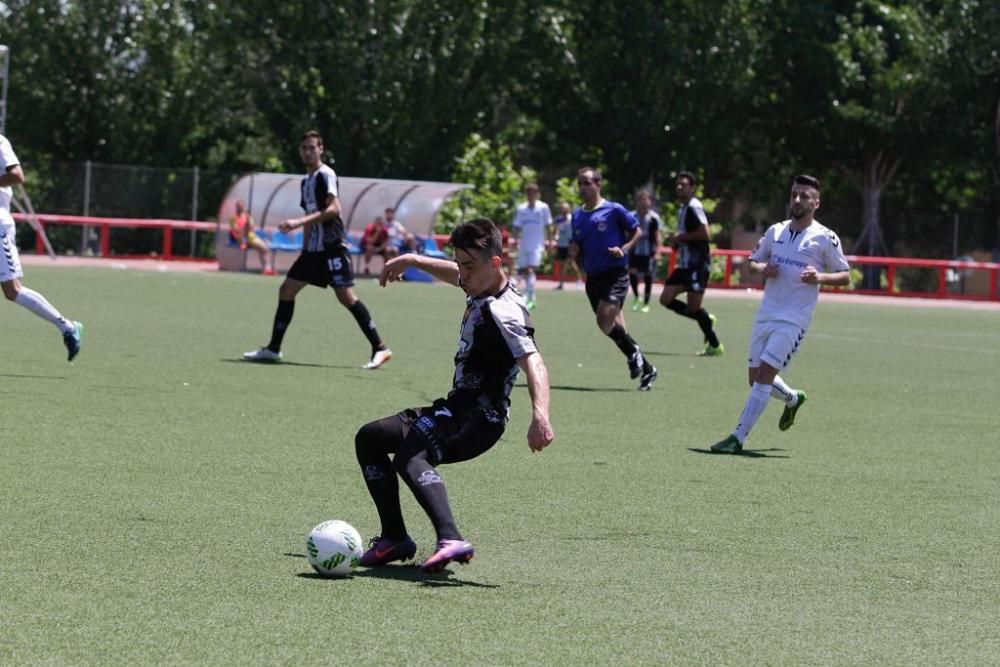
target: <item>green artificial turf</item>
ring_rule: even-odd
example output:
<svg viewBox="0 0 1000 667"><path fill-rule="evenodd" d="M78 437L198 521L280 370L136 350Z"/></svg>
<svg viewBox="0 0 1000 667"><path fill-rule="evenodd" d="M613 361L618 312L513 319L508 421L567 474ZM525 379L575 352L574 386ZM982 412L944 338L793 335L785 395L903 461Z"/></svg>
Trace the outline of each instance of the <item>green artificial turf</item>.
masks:
<svg viewBox="0 0 1000 667"><path fill-rule="evenodd" d="M353 319L328 292L309 288L300 295L280 366L239 361L268 339L280 281L247 274L176 274L89 268L30 267L25 282L86 327L84 350L70 366L56 329L11 303L1 307L3 431L0 490L0 665L546 664L991 664L1000 652L1000 524L997 398L1000 394L1000 311L879 306L822 299L815 321L785 380L811 398L788 433L776 429L781 405L770 405L746 445L749 457L698 453L731 432L747 395L745 351L757 301L706 295L728 353L719 359L696 358L703 341L695 323L657 307L647 315L626 311L631 332L661 372L652 392L637 393L620 352L597 329L582 292L540 292L535 333L551 375L554 444L536 455L525 444L531 405L522 378L513 395L512 419L503 441L478 460L442 468L460 527L478 551L471 564L434 577L409 566L391 566L337 581L314 577L305 559L304 536L325 518L344 518L369 539L380 527L354 458L353 434L367 421L431 401L449 389L464 298L458 289L422 284L356 287L396 356L378 372L362 371L369 350ZM421 559L429 556L434 537L429 523L404 486L403 507Z"/></svg>

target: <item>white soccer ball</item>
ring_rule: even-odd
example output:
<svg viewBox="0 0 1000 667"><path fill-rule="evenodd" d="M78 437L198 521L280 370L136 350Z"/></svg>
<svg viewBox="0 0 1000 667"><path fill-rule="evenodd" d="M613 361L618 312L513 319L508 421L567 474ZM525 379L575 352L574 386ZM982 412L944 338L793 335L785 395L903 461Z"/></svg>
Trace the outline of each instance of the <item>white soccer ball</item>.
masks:
<svg viewBox="0 0 1000 667"><path fill-rule="evenodd" d="M362 538L354 527L342 520L328 520L313 528L306 540L307 559L315 571L324 576L346 576L357 566L362 553Z"/></svg>

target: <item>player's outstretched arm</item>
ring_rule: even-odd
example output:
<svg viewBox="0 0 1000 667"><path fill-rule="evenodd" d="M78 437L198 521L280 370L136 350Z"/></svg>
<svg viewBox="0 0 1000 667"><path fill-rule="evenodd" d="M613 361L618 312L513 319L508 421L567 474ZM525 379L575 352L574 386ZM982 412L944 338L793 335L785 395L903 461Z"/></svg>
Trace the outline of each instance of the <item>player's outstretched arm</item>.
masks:
<svg viewBox="0 0 1000 667"><path fill-rule="evenodd" d="M537 351L518 358L518 365L525 373L533 410L532 419L527 436L529 446L532 451L540 451L551 443L554 438L554 432L549 421L549 388L548 373L541 356Z"/></svg>
<svg viewBox="0 0 1000 667"><path fill-rule="evenodd" d="M393 281L401 281L406 268L415 267L428 273L438 279L453 285L459 286L459 272L457 264L453 261L445 259L429 257L412 253L407 253L388 261L384 266L379 278L379 284L384 287Z"/></svg>

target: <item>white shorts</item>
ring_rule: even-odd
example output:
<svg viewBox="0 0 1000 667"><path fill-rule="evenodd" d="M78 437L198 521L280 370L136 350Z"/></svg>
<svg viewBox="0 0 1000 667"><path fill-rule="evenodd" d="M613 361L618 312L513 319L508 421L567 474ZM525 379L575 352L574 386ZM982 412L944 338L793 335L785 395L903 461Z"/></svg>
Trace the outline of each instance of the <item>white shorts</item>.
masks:
<svg viewBox="0 0 1000 667"><path fill-rule="evenodd" d="M749 344L748 361L749 368L758 368L762 362L778 370L782 370L786 368L803 341L806 331L799 326L784 322L763 322L754 324Z"/></svg>
<svg viewBox="0 0 1000 667"><path fill-rule="evenodd" d="M530 267L539 267L541 263L542 251L542 247L532 248L526 248L522 247L518 249L517 264L518 270Z"/></svg>
<svg viewBox="0 0 1000 667"><path fill-rule="evenodd" d="M2 224L0 224L0 268L0 283L11 281L15 279L19 279L23 277L22 268L16 243L16 238L15 227Z"/></svg>

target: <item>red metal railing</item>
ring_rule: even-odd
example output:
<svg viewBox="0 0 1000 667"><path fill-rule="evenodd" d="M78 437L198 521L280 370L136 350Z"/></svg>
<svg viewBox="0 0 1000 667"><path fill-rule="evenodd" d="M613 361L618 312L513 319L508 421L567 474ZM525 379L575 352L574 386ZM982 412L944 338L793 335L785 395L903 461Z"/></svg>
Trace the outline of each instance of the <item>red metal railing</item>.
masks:
<svg viewBox="0 0 1000 667"><path fill-rule="evenodd" d="M846 256L853 269L868 266L883 267L885 272L884 279L886 287L877 289L853 288L823 288L833 291L887 296L1000 301L1000 263L967 261L859 256ZM749 271L739 271L739 280L734 282L737 266L747 262L750 254L749 250L728 250L716 249L712 251L712 257L724 260L722 280L710 283L712 288L731 289L761 288L761 282L758 278L751 281L745 279ZM908 268L933 270L937 277L935 290L925 291L895 289L897 273L900 268ZM949 280L949 276L959 276L961 272L969 272L988 271L988 284L978 292L960 293L949 290L949 285L955 284L957 280ZM660 247L659 254L667 260L667 276L676 266L676 255L670 247ZM435 240L441 248L447 243L448 235L435 235Z"/></svg>
<svg viewBox="0 0 1000 667"><path fill-rule="evenodd" d="M853 268L868 266L885 268L884 287L868 289L862 287L842 288L831 288L831 291L848 291L852 293L904 297L911 297L999 301L1000 264L989 262L860 256L850 255L846 257ZM713 250L713 257L725 259L722 283L710 283L713 288L742 288L759 286L759 281L748 284L743 281L733 284L734 262L747 262L751 251L744 250ZM901 268L927 269L936 272L936 289L925 291L896 289L897 270ZM961 283L961 272L988 271L988 282L980 293L960 293L949 290L949 285ZM668 271L672 270L675 263L675 255L668 249L661 249L661 254L669 254Z"/></svg>
<svg viewBox="0 0 1000 667"><path fill-rule="evenodd" d="M174 255L172 248L173 242L173 231L178 230L191 230L209 232L215 232L218 228L218 223L210 222L156 219L111 218L50 214L39 214L35 217L41 225L56 224L88 226L99 228L99 256L103 258L133 258L139 256L111 254L111 229L116 228L148 228L161 229L163 233L162 251L158 258L165 260L200 261L215 261L215 258L209 258ZM36 235L36 253L42 254L46 253L41 235ZM14 220L21 222L28 222L28 216L18 213L13 213ZM148 258L148 254L140 257Z"/></svg>
<svg viewBox="0 0 1000 667"><path fill-rule="evenodd" d="M1000 301L1000 263L966 261L883 257L847 256L853 268L865 266L881 267L878 278L882 282L881 269L884 269L884 288L875 289L857 288L835 288L834 291L849 291L853 293L909 297ZM190 230L215 233L219 228L218 223L211 222L159 219L139 219L40 214L35 218L44 226L50 224L63 224L98 227L99 231L99 256L107 258L123 258L136 256L111 254L110 233L115 228L148 228L161 229L163 233L161 259L174 260L215 261L216 259L174 255L172 248L174 230ZM748 259L750 252L746 250L713 250L713 258L724 260L722 281L710 283L712 288L733 289L760 288L760 280L746 280L750 272L739 270L739 280L733 282L738 270ZM895 287L898 270L905 268L932 270L936 273L935 290L900 290ZM949 290L949 286L959 281L949 279L966 273L988 271L988 285L964 294ZM668 275L675 267L676 256L672 249L664 247L658 253L666 258ZM43 255L45 251L40 235L36 235L36 252ZM448 239L447 235L435 235L434 239L442 248ZM27 223L27 216L15 212L15 220Z"/></svg>

